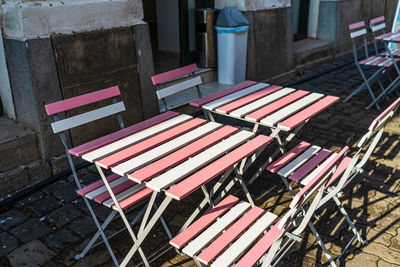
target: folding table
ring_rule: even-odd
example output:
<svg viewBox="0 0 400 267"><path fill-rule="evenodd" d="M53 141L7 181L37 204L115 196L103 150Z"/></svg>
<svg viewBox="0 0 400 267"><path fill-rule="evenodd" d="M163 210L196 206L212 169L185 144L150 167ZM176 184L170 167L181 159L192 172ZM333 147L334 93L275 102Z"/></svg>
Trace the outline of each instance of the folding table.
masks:
<svg viewBox="0 0 400 267"><path fill-rule="evenodd" d="M146 266L150 265L140 248L141 244L174 198L179 201L201 188L205 197L183 226L181 230L185 229L207 205L211 207L223 197L235 183L240 183L250 203L254 205L250 195L242 178L243 174L257 157L273 139L264 135L258 135L254 133L237 127L225 126L216 122L207 122L206 120L185 115L177 115L141 131L102 146L82 155L82 159L95 163L107 190L107 195L112 198L106 203L119 213L134 242L133 246L121 264L124 267L138 250ZM151 195L139 229L136 236L124 213L124 209ZM108 181L104 173L104 169L110 169L113 173L121 176L125 180L118 184ZM221 177L208 191L205 185L217 177ZM162 199L160 206L156 206L156 197ZM123 187L129 185L129 189L126 193ZM141 193L132 194L135 190ZM155 214L150 216L153 209Z"/></svg>
<svg viewBox="0 0 400 267"><path fill-rule="evenodd" d="M269 159L250 180L250 185L265 168L279 153L284 153L286 144L291 141L294 137L310 119L324 110L339 100L338 97L315 93L303 90L296 90L292 88L284 88L280 86L263 83L259 83L252 81L246 81L227 89L189 103L193 106L202 108L207 119L215 121L213 114L217 114L248 122L254 125L252 131L256 133L261 125L271 130L270 137L276 139L279 145L279 149L273 153Z"/></svg>

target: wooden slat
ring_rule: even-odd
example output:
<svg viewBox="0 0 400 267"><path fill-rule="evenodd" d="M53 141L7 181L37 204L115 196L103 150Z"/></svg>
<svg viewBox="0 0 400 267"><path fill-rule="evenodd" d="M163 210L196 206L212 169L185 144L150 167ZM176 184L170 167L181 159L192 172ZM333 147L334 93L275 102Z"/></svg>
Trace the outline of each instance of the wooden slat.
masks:
<svg viewBox="0 0 400 267"><path fill-rule="evenodd" d="M370 20L370 24L374 24L385 21L385 17L383 16L381 16Z"/></svg>
<svg viewBox="0 0 400 267"><path fill-rule="evenodd" d="M97 149L83 155L82 156L83 159L92 162L96 161L120 150L144 140L178 125L192 119L192 117L188 115L179 115L168 120L155 125L151 127L138 132L109 144Z"/></svg>
<svg viewBox="0 0 400 267"><path fill-rule="evenodd" d="M69 149L69 153L73 155L78 157L84 154L116 141L138 132L139 132L159 123L163 122L179 115L179 113L171 111L169 111L133 125L102 137L96 139L73 148Z"/></svg>
<svg viewBox="0 0 400 267"><path fill-rule="evenodd" d="M309 94L311 92L300 90L297 91L276 101L247 115L245 118L251 121L257 122L268 115L273 113L277 111L295 101L296 101Z"/></svg>
<svg viewBox="0 0 400 267"><path fill-rule="evenodd" d="M267 212L253 225L236 241L221 255L210 265L213 267L227 267L231 266L238 257L248 248L249 248L252 243L268 228L277 217L276 215L269 212Z"/></svg>
<svg viewBox="0 0 400 267"><path fill-rule="evenodd" d="M117 195L122 192L135 185L138 184L130 180L128 180L112 188L113 193L116 195ZM98 203L101 204L107 200L111 198L110 193L107 191L95 197L93 200Z"/></svg>
<svg viewBox="0 0 400 267"><path fill-rule="evenodd" d="M357 22L349 25L349 30L353 30L361 27L365 27L365 22L363 21L359 21L361 22Z"/></svg>
<svg viewBox="0 0 400 267"><path fill-rule="evenodd" d="M194 101L190 102L190 105L197 107L200 107L204 105L220 98L224 97L228 95L244 89L250 86L257 84L257 82L253 81L245 81L241 83L229 88L215 93L202 98L198 99Z"/></svg>
<svg viewBox="0 0 400 267"><path fill-rule="evenodd" d="M311 144L303 141L300 143L284 155L274 162L267 167L266 170L275 173L285 166L291 161L311 146Z"/></svg>
<svg viewBox="0 0 400 267"><path fill-rule="evenodd" d="M120 207L124 210L132 206L141 201L152 194L153 192L154 191L148 188L145 188L140 191L130 196L119 202ZM112 208L117 211L118 211L118 208L114 205L113 204Z"/></svg>
<svg viewBox="0 0 400 267"><path fill-rule="evenodd" d="M201 84L202 82L201 78L202 77L198 76L197 77L183 81L174 85L158 90L156 92L159 100L177 93L194 87Z"/></svg>
<svg viewBox="0 0 400 267"><path fill-rule="evenodd" d="M332 153L326 160L315 169L313 171L300 181L300 182L302 185L306 185L309 182L320 172L326 167L329 162L333 160L337 155L337 153Z"/></svg>
<svg viewBox="0 0 400 267"><path fill-rule="evenodd" d="M211 110L211 111L221 106L236 100L259 90L268 86L270 85L268 84L263 83L259 83L254 85L226 96L218 99L212 102L206 104L202 106L202 108L207 110Z"/></svg>
<svg viewBox="0 0 400 267"><path fill-rule="evenodd" d="M207 122L203 119L195 118L161 133L147 139L113 154L105 158L98 161L97 162L98 165L104 168L109 168L119 164L142 153L155 147L174 138L191 130Z"/></svg>
<svg viewBox="0 0 400 267"><path fill-rule="evenodd" d="M289 105L270 115L260 121L261 124L271 127L295 113L304 108L310 105L318 100L323 97L323 94L315 93L311 93L313 94L308 95L301 99Z"/></svg>
<svg viewBox="0 0 400 267"><path fill-rule="evenodd" d="M380 40L379 41L384 39L385 38L395 34L399 32L399 29L398 31L385 33L381 35L375 37L376 40Z"/></svg>
<svg viewBox="0 0 400 267"><path fill-rule="evenodd" d="M91 111L65 119L58 121L52 123L51 125L54 133L58 133L78 126L109 116L119 113L125 110L124 102L119 102L114 104L110 105Z"/></svg>
<svg viewBox="0 0 400 267"><path fill-rule="evenodd" d="M198 71L198 67L195 63L190 65L189 65L176 69L159 74L151 77L154 86L155 85L160 84L177 78L194 72Z"/></svg>
<svg viewBox="0 0 400 267"><path fill-rule="evenodd" d="M212 209L206 213L182 232L172 239L171 239L169 243L176 248L180 249L184 246L191 240L195 237L211 224L219 217L225 213L239 201L237 197L230 195L225 198Z"/></svg>
<svg viewBox="0 0 400 267"><path fill-rule="evenodd" d="M367 32L366 29L361 29L363 30L354 31L356 32L351 32L351 38L355 38L361 36L366 35Z"/></svg>
<svg viewBox="0 0 400 267"><path fill-rule="evenodd" d="M377 117L374 120L371 124L368 129L370 131L374 130L375 126L379 124L377 123L380 121L388 114L393 110L395 110L400 104L400 97L399 97L387 108Z"/></svg>
<svg viewBox="0 0 400 267"><path fill-rule="evenodd" d="M146 188L145 185L141 184L137 184L133 186L122 192L117 195L116 196L117 201L119 202L125 199L130 196L135 194ZM114 201L110 198L110 199L104 202L103 205L104 205L110 208L114 205Z"/></svg>
<svg viewBox="0 0 400 267"><path fill-rule="evenodd" d="M224 215L215 222L194 239L186 246L181 251L192 258L196 254L202 249L213 239L219 234L234 221L240 216L251 206L248 202L241 201L233 207Z"/></svg>
<svg viewBox="0 0 400 267"><path fill-rule="evenodd" d="M51 115L62 112L67 111L79 107L96 102L109 98L114 97L120 95L120 91L117 85L113 87L109 88L78 96L67 99L53 103L45 105L45 110L46 108L47 115Z"/></svg>
<svg viewBox="0 0 400 267"><path fill-rule="evenodd" d="M148 187L158 192L167 187L177 182L186 176L202 167L208 163L214 160L230 150L241 144L250 138L255 134L247 131L240 131L219 143L213 146L184 162L146 183Z"/></svg>
<svg viewBox="0 0 400 267"><path fill-rule="evenodd" d="M282 122L278 124L278 127L286 131L289 131L295 128L314 116L332 105L340 100L340 98L339 97L331 96L326 96L326 97L321 100L320 100L314 104L299 112Z"/></svg>
<svg viewBox="0 0 400 267"><path fill-rule="evenodd" d="M100 179L100 180L89 185L77 191L77 194L83 196L92 191L102 186L104 186L104 184L103 180ZM110 183L115 180L122 177L116 174L112 174L107 177L107 181Z"/></svg>
<svg viewBox="0 0 400 267"><path fill-rule="evenodd" d="M289 179L298 182L302 179L314 169L332 153L331 151L326 149L322 149L322 150L309 160L302 166L299 168L289 176Z"/></svg>
<svg viewBox="0 0 400 267"><path fill-rule="evenodd" d="M376 56L372 56L359 62L361 64L366 64L366 63L375 59L377 59L377 57Z"/></svg>
<svg viewBox="0 0 400 267"><path fill-rule="evenodd" d="M372 32L377 32L375 31L381 30L386 28L386 24L384 23L374 26L371 27Z"/></svg>
<svg viewBox="0 0 400 267"><path fill-rule="evenodd" d="M385 41L389 41L396 38L400 37L400 33L395 33L393 34L388 36L383 39Z"/></svg>
<svg viewBox="0 0 400 267"><path fill-rule="evenodd" d="M264 97L258 100L248 104L240 108L235 110L230 113L230 116L238 118L244 117L246 115L257 110L258 109L271 103L295 91L295 89L289 88L284 88L270 95Z"/></svg>
<svg viewBox="0 0 400 267"><path fill-rule="evenodd" d="M231 243L246 229L256 220L263 214L264 210L258 207L254 207L249 211L237 221L210 245L199 254L197 258L199 261L207 265L208 265Z"/></svg>
<svg viewBox="0 0 400 267"><path fill-rule="evenodd" d="M175 151L188 144L223 126L220 123L210 122L191 131L161 145L139 155L116 166L112 170L115 174L124 173L124 175L137 169L151 162L159 159L166 155Z"/></svg>
<svg viewBox="0 0 400 267"><path fill-rule="evenodd" d="M325 189L332 185L345 171L349 165L352 159L348 157L345 157L342 161L337 168L335 172L332 176L328 182L325 187Z"/></svg>
<svg viewBox="0 0 400 267"><path fill-rule="evenodd" d="M177 200L181 200L199 188L203 185L209 182L216 177L222 174L227 170L232 167L243 159L251 155L263 147L270 143L273 139L269 137L263 135L259 135L227 154L184 180L166 191L166 195L171 197Z"/></svg>
<svg viewBox="0 0 400 267"><path fill-rule="evenodd" d="M211 146L234 133L238 131L239 129L235 127L228 126L224 126L224 127L204 137L181 149L153 163L130 174L128 174L128 178L133 180L138 183L142 183L161 173L166 170L175 166L187 159L195 155L201 151Z"/></svg>
<svg viewBox="0 0 400 267"><path fill-rule="evenodd" d="M379 58L376 58L376 59L366 63L366 65L369 65L376 66L380 63L385 61L389 58L382 57L382 58L377 57Z"/></svg>
<svg viewBox="0 0 400 267"><path fill-rule="evenodd" d="M282 88L281 86L280 86L273 85L246 96L230 103L217 108L216 111L227 114L228 113L243 106L253 102L261 98L271 94Z"/></svg>
<svg viewBox="0 0 400 267"><path fill-rule="evenodd" d="M97 196L102 194L105 192L107 192L107 189L105 185L102 186L86 194L85 197L89 199L93 199ZM110 187L112 188L121 184L127 181L128 180L127 177L120 177L120 178L113 181L109 183Z"/></svg>
<svg viewBox="0 0 400 267"><path fill-rule="evenodd" d="M390 62L384 65L384 67L390 67L394 64L392 59ZM394 59L396 63L400 61L400 58L396 58ZM400 42L400 37L399 40Z"/></svg>
<svg viewBox="0 0 400 267"><path fill-rule="evenodd" d="M377 65L381 67L386 65L391 62L392 62L392 59L391 58L387 58L387 59L377 64Z"/></svg>
<svg viewBox="0 0 400 267"><path fill-rule="evenodd" d="M292 173L296 170L317 153L317 152L321 150L321 148L317 146L313 145L303 153L297 157L292 161L280 170L278 172L279 175L284 177L286 178Z"/></svg>

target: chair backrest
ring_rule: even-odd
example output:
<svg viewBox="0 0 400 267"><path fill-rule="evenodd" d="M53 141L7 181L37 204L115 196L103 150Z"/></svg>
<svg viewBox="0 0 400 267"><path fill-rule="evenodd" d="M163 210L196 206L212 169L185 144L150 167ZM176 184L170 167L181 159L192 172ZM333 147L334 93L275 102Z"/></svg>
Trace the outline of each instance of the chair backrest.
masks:
<svg viewBox="0 0 400 267"><path fill-rule="evenodd" d="M180 102L176 104L167 104L166 98L181 92L195 87L197 91L198 98L202 97L201 96L199 86L202 82L201 77L195 75L195 72L199 70L196 64L192 64L186 66L163 73L156 75L151 77L153 84L158 87L156 93L159 100L165 105L159 108L162 112L179 106L188 103L195 99L191 99L185 102ZM161 88L162 85L164 84L186 76L187 75L191 76L189 79L185 79L174 84L173 85Z"/></svg>
<svg viewBox="0 0 400 267"><path fill-rule="evenodd" d="M386 32L386 28L385 17L383 16L381 16L370 20L369 25L370 29L372 33L373 37L377 36L378 35L383 34ZM379 54L377 43L378 42L374 39L373 38L374 44L374 46L376 55L378 56Z"/></svg>
<svg viewBox="0 0 400 267"><path fill-rule="evenodd" d="M367 32L364 21L359 21L348 26L350 31L350 36L352 40L353 52L356 63L358 63L357 48L355 40L361 38L363 38L363 42L365 57L367 58L369 57L368 52L367 37L366 39Z"/></svg>
<svg viewBox="0 0 400 267"><path fill-rule="evenodd" d="M51 125L54 133L59 133L64 134L65 131L100 119L106 117L116 114L118 115L119 124L122 129L124 127L120 113L125 110L124 102L117 102L115 97L120 95L120 91L117 85L113 87L109 88L78 96L45 105L45 108L47 115L53 115L55 121ZM113 103L109 105L84 113L60 120L58 114L67 111L103 100L113 98Z"/></svg>

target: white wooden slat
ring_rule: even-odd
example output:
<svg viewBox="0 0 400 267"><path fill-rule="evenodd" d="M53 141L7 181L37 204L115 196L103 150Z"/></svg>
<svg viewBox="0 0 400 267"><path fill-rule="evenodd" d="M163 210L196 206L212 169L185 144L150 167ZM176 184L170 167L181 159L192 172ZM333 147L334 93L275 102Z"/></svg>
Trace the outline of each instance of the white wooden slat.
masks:
<svg viewBox="0 0 400 267"><path fill-rule="evenodd" d="M377 65L380 66L384 66L386 64L391 62L392 60L390 57L389 58L382 62Z"/></svg>
<svg viewBox="0 0 400 267"><path fill-rule="evenodd" d="M376 58L365 63L365 65L371 65L373 63L382 59L382 57L376 57Z"/></svg>
<svg viewBox="0 0 400 267"><path fill-rule="evenodd" d="M267 126L272 127L279 122L293 114L303 109L312 104L323 97L325 95L318 93L312 93L289 105L270 115L261 120L260 123Z"/></svg>
<svg viewBox="0 0 400 267"><path fill-rule="evenodd" d="M210 265L213 267L225 267L231 266L234 262L244 251L248 249L253 242L268 228L277 217L274 213L267 212L254 224L238 239L222 254Z"/></svg>
<svg viewBox="0 0 400 267"><path fill-rule="evenodd" d="M169 96L179 92L183 91L201 84L202 82L201 77L199 76L196 77L191 79L189 79L174 85L158 90L156 92L158 99L162 99Z"/></svg>
<svg viewBox="0 0 400 267"><path fill-rule="evenodd" d="M182 178L199 169L208 163L214 160L222 155L226 152L230 150L243 143L255 135L254 133L242 130L202 152L157 177L146 183L147 187L148 187L158 192L165 188L182 179Z"/></svg>
<svg viewBox="0 0 400 267"><path fill-rule="evenodd" d="M235 220L240 216L251 206L248 202L241 201L228 211L224 216L219 219L205 230L197 237L193 240L185 247L181 250L186 254L192 257L207 245L210 241L224 230L228 226Z"/></svg>
<svg viewBox="0 0 400 267"><path fill-rule="evenodd" d="M373 32L386 28L386 24L385 23L381 23L381 24L371 27L372 32Z"/></svg>
<svg viewBox="0 0 400 267"><path fill-rule="evenodd" d="M89 199L93 199L97 196L107 191L107 189L105 185L101 186L103 187L96 188L98 189L92 191L85 195L85 197ZM120 184L128 180L128 178L126 177L121 177L115 180L110 183L109 184L111 188L112 188L119 185Z"/></svg>
<svg viewBox="0 0 400 267"><path fill-rule="evenodd" d="M84 113L68 118L58 121L52 123L51 125L54 133L58 133L78 126L100 119L111 115L119 113L125 110L124 102L117 102L117 103L110 105L91 111Z"/></svg>
<svg viewBox="0 0 400 267"><path fill-rule="evenodd" d="M134 186L133 186L122 192L117 195L116 196L117 201L119 202L132 195L138 192L146 187L144 184L138 184ZM114 205L114 202L112 198L109 199L102 204L110 208Z"/></svg>
<svg viewBox="0 0 400 267"><path fill-rule="evenodd" d="M177 150L182 147L188 144L221 127L222 127L222 124L214 122L210 122L204 125L203 125L198 128L176 138L144 153L120 164L112 168L113 172L122 176L141 167L150 162L157 160L162 157Z"/></svg>
<svg viewBox="0 0 400 267"><path fill-rule="evenodd" d="M337 153L333 153L324 161L316 168L309 174L303 179L301 180L301 184L304 185L308 184L320 171L328 165L330 161L331 161L336 157Z"/></svg>
<svg viewBox="0 0 400 267"><path fill-rule="evenodd" d="M366 32L367 34L366 29L361 29L363 30L354 31L356 32L351 32L351 38L353 38L361 36L366 34Z"/></svg>
<svg viewBox="0 0 400 267"><path fill-rule="evenodd" d="M314 145L309 148L284 167L277 172L281 176L286 177L286 178L302 165L312 157L322 148Z"/></svg>
<svg viewBox="0 0 400 267"><path fill-rule="evenodd" d="M107 156L120 150L144 140L178 125L192 119L192 116L182 114L178 116L158 124L151 127L129 136L90 152L83 155L82 158L90 162L93 162Z"/></svg>
<svg viewBox="0 0 400 267"><path fill-rule="evenodd" d="M395 38L400 37L400 33L396 33L398 34L394 34L385 38L384 37L384 41L389 41Z"/></svg>
<svg viewBox="0 0 400 267"><path fill-rule="evenodd" d="M231 112L230 111L230 116L238 118L244 117L246 115L252 112L285 96L294 91L295 91L295 89L289 88L284 88L280 90L251 103L244 106Z"/></svg>
<svg viewBox="0 0 400 267"><path fill-rule="evenodd" d="M204 105L201 107L204 109L212 111L218 107L226 104L233 101L250 94L260 90L269 86L269 84L263 83L259 83L254 85L234 93L218 99L214 101Z"/></svg>

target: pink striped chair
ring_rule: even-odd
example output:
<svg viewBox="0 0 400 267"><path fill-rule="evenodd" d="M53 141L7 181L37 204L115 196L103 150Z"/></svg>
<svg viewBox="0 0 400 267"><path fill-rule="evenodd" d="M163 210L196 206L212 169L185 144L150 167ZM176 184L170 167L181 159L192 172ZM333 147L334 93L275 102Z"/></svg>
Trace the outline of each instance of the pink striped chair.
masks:
<svg viewBox="0 0 400 267"><path fill-rule="evenodd" d="M194 99L201 98L201 94L199 86L202 82L201 76L196 76L195 72L199 70L196 64L192 64L186 66L163 73L151 77L153 83L157 88L156 95L157 93L158 100L162 102L162 106L160 107L160 111L164 111L172 109L186 104L194 100ZM172 97L176 96L177 93L182 93L183 91L187 91L192 88L196 88L197 97L193 98L193 96L185 95L181 95L182 101L170 101ZM181 80L184 76L188 76L191 78ZM168 85L172 82L175 83L172 85Z"/></svg>
<svg viewBox="0 0 400 267"><path fill-rule="evenodd" d="M343 192L344 187L359 174L363 172L363 167L381 139L385 126L393 116L400 104L400 97L395 101L371 123L366 134L360 140L356 148L358 148L353 157L344 157L334 172L324 189L324 194L322 199L319 204L317 209L321 207L327 202L333 199L342 215L344 216L354 235L353 237L345 247L340 255L336 260L332 259L323 242L320 238L314 227L310 225L311 230L316 237L330 262L332 266L336 266L336 262L340 259L349 246L356 237L362 244L366 243L361 237L340 201L339 197ZM331 151L303 141L267 167L267 170L280 176L291 194L295 197L295 193L289 183L291 181L299 184L299 186L304 188L308 186L320 171L336 159L339 154L333 153Z"/></svg>
<svg viewBox="0 0 400 267"><path fill-rule="evenodd" d="M124 210L136 208L143 205L143 200L152 194L153 191L119 175L112 174L107 177L107 186L101 178L98 181L87 186L82 186L77 176L73 160L71 155L78 157L145 129L179 115L178 113L170 111L159 115L147 120L125 128L121 116L121 112L125 110L124 102L118 102L116 98L121 94L118 86L109 88L74 97L53 103L45 105L46 113L53 116L54 121L51 125L54 133L59 133L73 174L74 180L78 189L77 194L81 195L98 229L97 233L93 237L81 253L75 256L76 260L84 257L90 249L94 246L97 239L101 236L110 254L115 265L118 266L118 263L107 239L113 237L121 231L119 231L106 238L104 231L117 214L119 212L113 209L114 203L106 187L110 186L115 194L121 194L126 193L124 199L129 199L129 203L125 203ZM118 120L121 130L112 133L72 148L71 149L68 145L66 132L71 129L110 116L115 116ZM101 101L107 100L112 98L112 104L84 113L63 119L60 119L59 114L80 107ZM92 200L109 208L111 213L101 225L88 200ZM145 205L131 223L133 225L140 219L146 209ZM161 217L166 234L170 237L170 233Z"/></svg>
<svg viewBox="0 0 400 267"><path fill-rule="evenodd" d="M386 32L386 28L385 17L381 16L370 20L369 25L371 31L374 38L374 45L376 56L387 57L389 56L388 51L385 51L381 53L378 50L378 45L377 41L374 37L378 37L378 39L381 39L388 35ZM396 57L400 56L400 50L396 48L391 50L391 54Z"/></svg>
<svg viewBox="0 0 400 267"><path fill-rule="evenodd" d="M229 266L246 267L262 264L262 266L274 266L290 249L293 244L301 241L301 235L310 221L323 196L323 190L332 175L332 170L342 158L347 147L331 163L318 173L310 183L296 194L284 216L280 218L274 214L263 210L233 196L229 196L170 241L171 245L180 250L185 254L193 258L198 266L204 264L219 267Z"/></svg>

